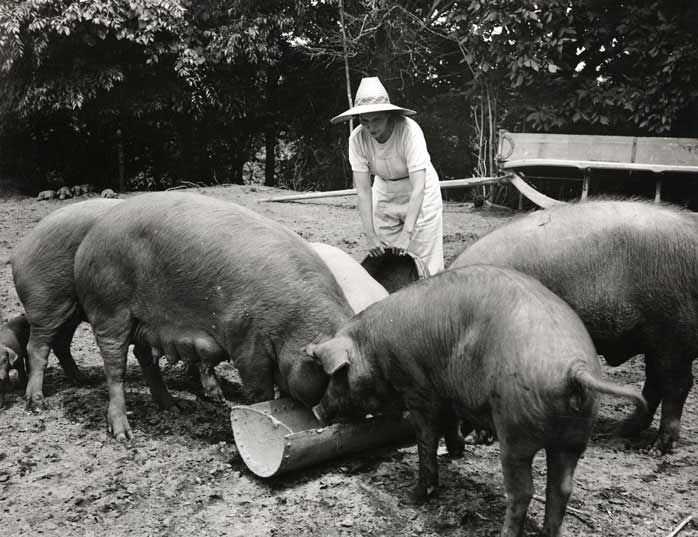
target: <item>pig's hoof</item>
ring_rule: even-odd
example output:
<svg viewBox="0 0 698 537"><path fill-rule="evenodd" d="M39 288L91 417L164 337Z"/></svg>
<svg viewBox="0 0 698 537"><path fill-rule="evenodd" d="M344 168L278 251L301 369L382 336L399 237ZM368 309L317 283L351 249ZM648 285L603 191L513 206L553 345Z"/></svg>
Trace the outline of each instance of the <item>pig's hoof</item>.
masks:
<svg viewBox="0 0 698 537"><path fill-rule="evenodd" d="M124 443L127 442L132 439L132 435L123 432L116 435L115 436L116 441L120 443Z"/></svg>
<svg viewBox="0 0 698 537"><path fill-rule="evenodd" d="M108 427L108 432L111 433L117 442L124 443L128 441L133 439L133 434L129 428L121 428L117 430L111 427Z"/></svg>
<svg viewBox="0 0 698 537"><path fill-rule="evenodd" d="M665 434L667 435L660 434L655 441L653 445L650 450L650 454L654 456L659 456L667 454L672 453L675 447L677 439L671 435Z"/></svg>
<svg viewBox="0 0 698 537"><path fill-rule="evenodd" d="M169 410L174 407L176 407L176 400L168 393L166 394L161 394L153 396L153 400L156 404L161 410Z"/></svg>
<svg viewBox="0 0 698 537"><path fill-rule="evenodd" d="M133 439L133 434L127 419L125 415L111 419L108 419L107 424L107 431L119 442L125 442Z"/></svg>
<svg viewBox="0 0 698 537"><path fill-rule="evenodd" d="M44 398L43 394L33 394L27 397L27 405L26 403L27 410L34 411L42 411L48 409L48 404Z"/></svg>
<svg viewBox="0 0 698 537"><path fill-rule="evenodd" d="M429 499L438 495L438 491L436 486L425 486L422 484L418 484L413 490L411 495L411 499L412 503L419 505L424 503L429 500Z"/></svg>

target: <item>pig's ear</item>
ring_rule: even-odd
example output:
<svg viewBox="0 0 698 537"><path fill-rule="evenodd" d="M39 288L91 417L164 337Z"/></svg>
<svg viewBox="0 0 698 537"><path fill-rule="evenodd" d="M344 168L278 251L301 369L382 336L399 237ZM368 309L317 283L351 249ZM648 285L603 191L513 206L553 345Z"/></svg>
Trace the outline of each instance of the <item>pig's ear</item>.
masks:
<svg viewBox="0 0 698 537"><path fill-rule="evenodd" d="M314 356L317 346L323 343L332 339L332 336L325 334L318 334L310 344L306 345L305 350L306 354L310 356Z"/></svg>
<svg viewBox="0 0 698 537"><path fill-rule="evenodd" d="M345 346L341 344L341 340L333 340L316 347L313 355L318 360L326 374L331 376L349 365L349 349Z"/></svg>
<svg viewBox="0 0 698 537"><path fill-rule="evenodd" d="M13 351L9 349L7 351L8 357L8 361L11 368L13 368L16 364L20 357Z"/></svg>

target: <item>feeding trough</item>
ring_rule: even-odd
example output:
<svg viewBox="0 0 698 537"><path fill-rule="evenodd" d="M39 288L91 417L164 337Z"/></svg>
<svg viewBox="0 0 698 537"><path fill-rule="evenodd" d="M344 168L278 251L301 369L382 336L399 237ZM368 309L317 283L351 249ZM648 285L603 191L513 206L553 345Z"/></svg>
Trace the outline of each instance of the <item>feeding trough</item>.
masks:
<svg viewBox="0 0 698 537"><path fill-rule="evenodd" d="M418 280L429 276L428 270L424 265L421 259L415 255L408 252L406 255L395 253L392 249L388 248L383 255L372 257L366 257L361 264L368 273L390 293L392 293Z"/></svg>
<svg viewBox="0 0 698 537"><path fill-rule="evenodd" d="M311 410L290 399L283 398L245 406L236 406L231 409L231 422L235 441L239 452L247 467L257 476L267 478L292 470L310 466L339 456L414 438L413 428L404 414L388 414L369 417L356 422L334 424L323 428Z"/></svg>

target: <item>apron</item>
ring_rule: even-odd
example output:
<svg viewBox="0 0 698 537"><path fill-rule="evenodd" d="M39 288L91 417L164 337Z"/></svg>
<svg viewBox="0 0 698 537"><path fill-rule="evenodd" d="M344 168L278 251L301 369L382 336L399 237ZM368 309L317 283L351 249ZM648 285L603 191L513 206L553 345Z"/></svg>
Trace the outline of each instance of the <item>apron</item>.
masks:
<svg viewBox="0 0 698 537"><path fill-rule="evenodd" d="M419 257L428 271L429 276L444 270L443 247L443 217L441 193L437 173L431 165L426 170L424 197L421 210L415 224L415 232L407 250ZM411 185L409 179L385 180L375 175L372 191L374 227L378 236L391 245L396 242L403 228L411 192Z"/></svg>

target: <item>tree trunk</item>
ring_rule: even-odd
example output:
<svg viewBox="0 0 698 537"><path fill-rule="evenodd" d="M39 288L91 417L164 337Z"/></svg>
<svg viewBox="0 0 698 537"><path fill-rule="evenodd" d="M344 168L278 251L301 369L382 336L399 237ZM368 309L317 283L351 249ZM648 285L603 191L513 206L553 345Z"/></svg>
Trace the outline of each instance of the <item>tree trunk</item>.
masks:
<svg viewBox="0 0 698 537"><path fill-rule="evenodd" d="M270 186L277 186L278 182L275 175L276 165L277 127L277 123L273 114L268 114L266 118L265 139L265 185ZM278 71L272 67L267 70L266 85L266 98L268 110L278 110Z"/></svg>

